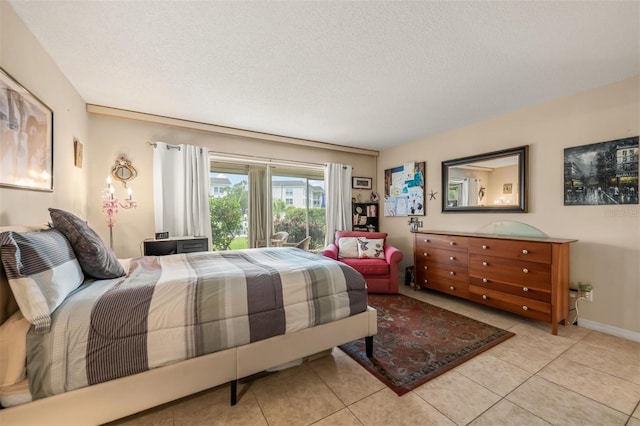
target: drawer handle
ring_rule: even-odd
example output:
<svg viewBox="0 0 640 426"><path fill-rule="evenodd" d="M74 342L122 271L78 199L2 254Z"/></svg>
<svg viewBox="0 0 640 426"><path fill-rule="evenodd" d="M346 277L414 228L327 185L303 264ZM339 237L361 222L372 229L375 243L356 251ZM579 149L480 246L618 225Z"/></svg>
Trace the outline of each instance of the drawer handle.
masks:
<svg viewBox="0 0 640 426"><path fill-rule="evenodd" d="M455 272L454 271L450 271L450 275L455 275Z"/></svg>
<svg viewBox="0 0 640 426"><path fill-rule="evenodd" d="M523 289L521 289L525 292L528 292L529 291L528 287L523 287Z"/></svg>
<svg viewBox="0 0 640 426"><path fill-rule="evenodd" d="M484 250L488 249L488 246L486 245L482 245L481 249L482 248Z"/></svg>
<svg viewBox="0 0 640 426"><path fill-rule="evenodd" d="M423 255L423 256L427 257L425 256L429 256L430 255L426 252L424 252Z"/></svg>
<svg viewBox="0 0 640 426"><path fill-rule="evenodd" d="M450 260L453 260L451 261L455 260L455 257L454 256L450 256Z"/></svg>
<svg viewBox="0 0 640 426"><path fill-rule="evenodd" d="M424 269L427 270L428 270L428 266L424 266Z"/></svg>
<svg viewBox="0 0 640 426"><path fill-rule="evenodd" d="M489 280L485 278L482 279L483 283L488 283Z"/></svg>
<svg viewBox="0 0 640 426"><path fill-rule="evenodd" d="M527 311L529 309L525 304L523 307L522 305L522 309L525 311Z"/></svg>
<svg viewBox="0 0 640 426"><path fill-rule="evenodd" d="M425 239L424 241L425 243L429 243L431 241L429 239Z"/></svg>
<svg viewBox="0 0 640 426"><path fill-rule="evenodd" d="M529 270L527 268L523 268L523 273L527 274L528 272L529 274Z"/></svg>
<svg viewBox="0 0 640 426"><path fill-rule="evenodd" d="M425 278L424 283L427 284L428 282L427 278L426 280Z"/></svg>
<svg viewBox="0 0 640 426"><path fill-rule="evenodd" d="M483 293L482 298L483 300L487 300L488 299L487 295L484 295Z"/></svg>
<svg viewBox="0 0 640 426"><path fill-rule="evenodd" d="M457 244L453 241L451 241L448 243L452 246L456 245Z"/></svg>
<svg viewBox="0 0 640 426"><path fill-rule="evenodd" d="M488 266L488 263L485 261L483 261L482 264L482 266Z"/></svg>
<svg viewBox="0 0 640 426"><path fill-rule="evenodd" d="M527 249L523 249L522 252L524 255L528 254L528 250Z"/></svg>
<svg viewBox="0 0 640 426"><path fill-rule="evenodd" d="M455 290L455 287L454 286L450 286L450 290L453 290L451 291Z"/></svg>

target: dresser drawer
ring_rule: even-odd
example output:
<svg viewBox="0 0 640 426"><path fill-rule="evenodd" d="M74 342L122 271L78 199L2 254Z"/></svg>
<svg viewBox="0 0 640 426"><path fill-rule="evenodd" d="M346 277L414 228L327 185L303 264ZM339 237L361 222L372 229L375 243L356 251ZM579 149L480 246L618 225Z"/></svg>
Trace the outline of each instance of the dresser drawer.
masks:
<svg viewBox="0 0 640 426"><path fill-rule="evenodd" d="M466 252L460 252L460 251L436 249L431 247L426 247L421 250L416 252L416 257L424 259L431 265L441 265L444 267L456 266L454 267L467 267L468 256Z"/></svg>
<svg viewBox="0 0 640 426"><path fill-rule="evenodd" d="M208 251L208 238L196 238L192 239L178 240L177 243L177 253L188 253L195 252Z"/></svg>
<svg viewBox="0 0 640 426"><path fill-rule="evenodd" d="M417 259L415 267L415 277L416 281L423 282L426 280L442 279L450 281L454 281L466 284L469 282L469 274L466 266L446 265L433 264L425 259Z"/></svg>
<svg viewBox="0 0 640 426"><path fill-rule="evenodd" d="M474 301L534 319L548 322L551 321L551 304L539 301L525 298L473 285L469 285L469 298Z"/></svg>
<svg viewBox="0 0 640 426"><path fill-rule="evenodd" d="M434 249L442 249L467 252L468 239L467 237L432 234L415 234L415 247L418 251L431 248Z"/></svg>
<svg viewBox="0 0 640 426"><path fill-rule="evenodd" d="M466 268L452 267L447 268L437 267L430 266L428 263L422 265L423 270L424 272L423 276L428 279L433 279L437 278L450 280L463 283L468 283L468 274Z"/></svg>
<svg viewBox="0 0 640 426"><path fill-rule="evenodd" d="M551 263L551 245L548 243L527 241L523 240L503 240L487 238L470 238L468 242L468 249L469 253L481 254L506 258L523 260L531 262L546 263Z"/></svg>
<svg viewBox="0 0 640 426"><path fill-rule="evenodd" d="M423 280L419 283L420 287L424 288L428 288L460 297L467 298L469 297L468 288L468 284L465 282L459 282L446 278L434 277L436 278L427 278Z"/></svg>
<svg viewBox="0 0 640 426"><path fill-rule="evenodd" d="M551 265L539 263L514 260L478 254L469 254L469 276L506 283L514 283L526 287L550 291L551 287Z"/></svg>
<svg viewBox="0 0 640 426"><path fill-rule="evenodd" d="M523 286L518 284L508 283L503 283L485 278L473 277L469 277L469 284L479 287L511 294L530 299L533 299L549 303L551 302L551 294L550 290L545 290L537 288Z"/></svg>

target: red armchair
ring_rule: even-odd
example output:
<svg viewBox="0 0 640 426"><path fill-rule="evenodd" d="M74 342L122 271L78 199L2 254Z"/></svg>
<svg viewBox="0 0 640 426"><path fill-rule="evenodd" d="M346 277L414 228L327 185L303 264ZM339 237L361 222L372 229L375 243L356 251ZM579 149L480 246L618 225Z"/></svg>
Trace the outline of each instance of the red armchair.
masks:
<svg viewBox="0 0 640 426"><path fill-rule="evenodd" d="M387 233L358 231L336 231L334 243L330 244L324 249L322 255L340 261L352 267L363 275L367 283L368 293L398 293L398 266L403 257L403 253L393 246L386 244ZM376 242L370 240L382 240L383 248L376 250ZM347 240L341 242L342 237Z"/></svg>

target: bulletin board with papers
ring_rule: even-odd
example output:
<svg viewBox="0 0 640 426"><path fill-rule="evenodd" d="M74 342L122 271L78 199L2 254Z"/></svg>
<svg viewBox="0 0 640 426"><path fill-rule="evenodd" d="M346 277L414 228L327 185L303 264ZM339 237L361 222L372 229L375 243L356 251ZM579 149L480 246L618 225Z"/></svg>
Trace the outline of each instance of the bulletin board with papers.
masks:
<svg viewBox="0 0 640 426"><path fill-rule="evenodd" d="M384 216L404 216L425 215L425 178L426 162L408 162L401 166L385 170L385 188L384 211Z"/></svg>

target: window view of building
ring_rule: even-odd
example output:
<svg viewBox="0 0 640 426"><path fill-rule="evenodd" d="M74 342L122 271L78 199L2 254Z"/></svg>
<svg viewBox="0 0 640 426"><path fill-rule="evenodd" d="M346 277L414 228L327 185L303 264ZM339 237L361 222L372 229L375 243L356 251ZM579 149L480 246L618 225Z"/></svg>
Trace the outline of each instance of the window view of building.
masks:
<svg viewBox="0 0 640 426"><path fill-rule="evenodd" d="M312 175L308 172L302 171L297 171L298 176L293 176L293 173L288 173L284 176L278 175L277 168L272 178L272 198L273 228L274 232L288 232L287 243L297 243L308 236L311 236L310 250L323 248L326 229L324 181L322 177Z"/></svg>
<svg viewBox="0 0 640 426"><path fill-rule="evenodd" d="M298 169L293 170L273 168L271 172L271 207L272 221L270 230L264 230L264 233L286 232L288 236L284 244L294 244L309 236L311 237L310 250L320 249L324 246L325 224L325 203L324 182L322 172L316 169L312 170ZM212 231L212 243L214 248L220 250L248 248L250 244L249 228L252 213L249 206L249 185L252 184L248 176L248 169L247 165L212 163L210 182L210 204ZM267 212L264 208L259 211Z"/></svg>

